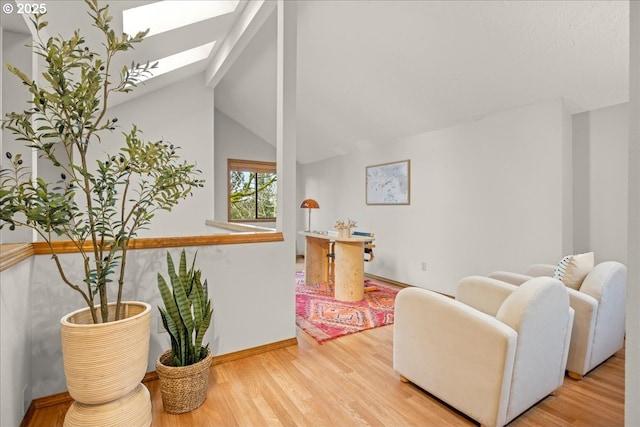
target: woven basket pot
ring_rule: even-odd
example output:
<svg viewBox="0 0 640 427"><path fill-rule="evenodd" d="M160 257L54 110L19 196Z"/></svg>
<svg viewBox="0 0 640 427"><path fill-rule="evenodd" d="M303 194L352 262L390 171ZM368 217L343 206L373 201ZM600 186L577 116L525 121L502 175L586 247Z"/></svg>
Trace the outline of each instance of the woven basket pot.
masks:
<svg viewBox="0 0 640 427"><path fill-rule="evenodd" d="M93 325L88 307L69 314L61 319L62 350L65 374L68 391L72 398L80 403L94 405L115 401L133 392L144 377L148 364L151 318L151 306L145 302L121 302L121 320ZM115 303L109 306L110 313L115 311Z"/></svg>
<svg viewBox="0 0 640 427"><path fill-rule="evenodd" d="M156 363L156 371L159 377L161 394L164 410L169 413L178 414L191 411L202 405L206 398L208 392L209 378L209 369L211 365L212 357L210 349L207 355L203 360L191 365L180 367L171 366L172 354L172 350L168 350L160 355Z"/></svg>

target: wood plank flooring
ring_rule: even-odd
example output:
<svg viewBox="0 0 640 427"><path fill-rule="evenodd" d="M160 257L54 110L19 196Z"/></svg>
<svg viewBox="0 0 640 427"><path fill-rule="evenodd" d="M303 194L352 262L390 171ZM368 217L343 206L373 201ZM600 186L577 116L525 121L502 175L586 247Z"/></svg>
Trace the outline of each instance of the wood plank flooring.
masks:
<svg viewBox="0 0 640 427"><path fill-rule="evenodd" d="M298 344L238 360L212 366L210 373L210 390L204 405L188 414L170 415L163 411L158 381L148 383L153 405L153 427L257 426L473 426L478 424L412 384L402 383L392 368L393 325L340 338L320 345L302 331L298 331ZM564 385L555 396L549 396L509 424L514 427L551 426L570 426L615 427L624 425L624 349L579 381L565 377ZM36 410L27 426L61 427L68 403Z"/></svg>

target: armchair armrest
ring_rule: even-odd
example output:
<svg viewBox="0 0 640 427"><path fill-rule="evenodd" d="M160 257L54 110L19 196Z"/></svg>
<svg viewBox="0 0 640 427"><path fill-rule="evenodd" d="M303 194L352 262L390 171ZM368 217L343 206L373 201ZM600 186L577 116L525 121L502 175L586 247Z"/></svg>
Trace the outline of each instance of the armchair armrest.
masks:
<svg viewBox="0 0 640 427"><path fill-rule="evenodd" d="M465 413L483 424L490 425L503 424L510 387L517 342L517 333L510 327L490 316L449 297L419 288L406 288L397 293L394 326L394 370L414 383L455 407L464 409Z"/></svg>
<svg viewBox="0 0 640 427"><path fill-rule="evenodd" d="M489 274L488 277L518 286L530 279L534 277L533 276L516 273L504 271L496 271Z"/></svg>
<svg viewBox="0 0 640 427"><path fill-rule="evenodd" d="M456 292L456 300L461 302L482 312L494 317L505 299L512 293L516 286L496 279L479 276L471 276L463 279L459 282Z"/></svg>
<svg viewBox="0 0 640 427"><path fill-rule="evenodd" d="M589 370L590 356L592 351L593 341L596 325L598 307L599 303L596 299L580 291L569 288L567 288L569 295L571 307L575 310L573 327L571 336L570 349L567 364L567 370L574 373L583 374Z"/></svg>

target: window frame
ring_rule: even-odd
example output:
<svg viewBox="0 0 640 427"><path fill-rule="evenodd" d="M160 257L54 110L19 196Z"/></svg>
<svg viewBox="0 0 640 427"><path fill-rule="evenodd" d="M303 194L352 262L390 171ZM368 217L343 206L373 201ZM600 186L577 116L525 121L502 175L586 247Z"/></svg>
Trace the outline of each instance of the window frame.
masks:
<svg viewBox="0 0 640 427"><path fill-rule="evenodd" d="M238 171L254 173L277 173L276 166L277 166L276 162L260 161L240 159L233 159L229 158L227 161L227 221L231 223L275 222L277 215L277 209L276 212L276 217L270 218L235 219L231 219L231 171ZM256 204L258 199L256 194Z"/></svg>

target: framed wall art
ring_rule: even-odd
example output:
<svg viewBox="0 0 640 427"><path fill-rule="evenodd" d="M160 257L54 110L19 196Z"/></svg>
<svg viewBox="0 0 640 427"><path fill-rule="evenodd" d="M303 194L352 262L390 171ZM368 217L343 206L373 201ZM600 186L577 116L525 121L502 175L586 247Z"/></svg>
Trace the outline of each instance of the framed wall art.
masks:
<svg viewBox="0 0 640 427"><path fill-rule="evenodd" d="M366 167L366 205L406 205L410 204L410 159L401 161L370 166Z"/></svg>

